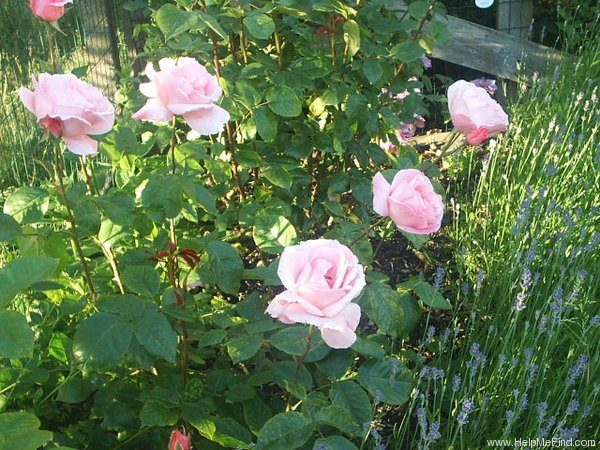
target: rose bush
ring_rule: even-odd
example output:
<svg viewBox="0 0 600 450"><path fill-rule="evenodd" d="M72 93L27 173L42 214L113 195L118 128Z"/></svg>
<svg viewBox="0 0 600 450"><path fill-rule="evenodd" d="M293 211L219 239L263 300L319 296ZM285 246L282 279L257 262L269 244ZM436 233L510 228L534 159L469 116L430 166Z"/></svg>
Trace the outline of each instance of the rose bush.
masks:
<svg viewBox="0 0 600 450"><path fill-rule="evenodd" d="M348 348L356 341L355 331L360 319L360 307L351 301L358 297L366 283L362 265L358 264L358 260L349 248L334 240L321 239L306 241L298 245L287 247L282 254L277 273L286 290L273 299L266 310L271 316L285 323L305 323L317 326L320 330L324 341L332 348Z"/></svg>
<svg viewBox="0 0 600 450"><path fill-rule="evenodd" d="M64 5L68 3L72 3L72 0L30 0L30 8L34 15L47 22L54 22L60 19L64 15L65 11Z"/></svg>
<svg viewBox="0 0 600 450"><path fill-rule="evenodd" d="M473 145L479 145L485 140L500 132L506 131L508 127L508 117L501 107L488 93L485 89L465 80L460 80L448 87L448 105L453 125L458 131L466 135L467 141Z"/></svg>
<svg viewBox="0 0 600 450"><path fill-rule="evenodd" d="M156 122L168 122L176 115L181 115L191 128L201 135L208 135L220 132L230 117L226 110L215 104L222 95L222 90L218 83L217 77L209 74L205 67L192 58L183 57L176 60L165 57L159 61L160 71L155 71L152 63L148 63L145 70L150 82L140 84L140 91L149 98L144 106L133 115L134 119Z"/></svg>
<svg viewBox="0 0 600 450"><path fill-rule="evenodd" d="M377 173L373 180L373 208L379 214L385 217L389 216L400 230L416 234L426 234L439 231L443 214L443 201L441 195L436 193L430 180L420 171L416 169L405 169L399 171L395 176L392 183L388 183L381 173Z"/></svg>
<svg viewBox="0 0 600 450"><path fill-rule="evenodd" d="M51 74L43 73L36 79L32 76L33 91L21 86L19 94L24 106L36 115L38 123L43 126L46 132L51 134L55 137L61 137L70 151L79 155L93 155L97 153L98 143L87 135L100 135L108 132L112 129L115 119L114 107L97 89L71 74Z"/></svg>

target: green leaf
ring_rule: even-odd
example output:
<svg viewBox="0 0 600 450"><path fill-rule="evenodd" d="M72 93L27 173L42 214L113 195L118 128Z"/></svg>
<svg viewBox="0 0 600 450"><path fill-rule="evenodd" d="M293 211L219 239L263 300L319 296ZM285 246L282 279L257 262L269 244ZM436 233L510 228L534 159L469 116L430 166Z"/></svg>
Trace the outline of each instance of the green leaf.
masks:
<svg viewBox="0 0 600 450"><path fill-rule="evenodd" d="M399 336L404 328L404 319L403 310L400 304L401 300L401 295L387 284L379 283L368 284L364 289L363 293L358 302L365 312L375 323L381 331L394 337Z"/></svg>
<svg viewBox="0 0 600 450"><path fill-rule="evenodd" d="M284 329L271 336L269 340L271 344L278 349L290 355L300 356L304 354L307 349L309 326L292 326ZM310 349L304 360L306 362L313 362L321 359L327 355L331 350L324 342L321 337L318 329L313 328L310 343Z"/></svg>
<svg viewBox="0 0 600 450"><path fill-rule="evenodd" d="M253 111L252 116L254 119L257 131L261 138L266 142L273 142L277 136L277 132L278 128L276 119L272 112L265 106L261 106Z"/></svg>
<svg viewBox="0 0 600 450"><path fill-rule="evenodd" d="M413 329L417 326L423 313L423 310L416 299L407 291L400 291L401 300L400 304L403 310L404 318L404 327L402 334L406 335L410 334Z"/></svg>
<svg viewBox="0 0 600 450"><path fill-rule="evenodd" d="M263 170L263 174L265 178L275 185L283 189L289 190L292 184L292 179L288 171L283 167L279 165L267 165Z"/></svg>
<svg viewBox="0 0 600 450"><path fill-rule="evenodd" d="M216 276L216 283L220 290L228 294L238 295L240 283L244 273L244 268L243 263L237 251L229 243L220 241L212 241L207 246L206 251L211 272Z"/></svg>
<svg viewBox="0 0 600 450"><path fill-rule="evenodd" d="M350 347L355 351L360 354L378 359L381 359L386 355L381 345L374 341L366 338L358 337L354 344Z"/></svg>
<svg viewBox="0 0 600 450"><path fill-rule="evenodd" d="M233 363L236 364L250 358L256 354L262 346L263 340L261 336L242 336L231 339L227 344L227 349Z"/></svg>
<svg viewBox="0 0 600 450"><path fill-rule="evenodd" d="M35 415L25 412L8 412L0 414L0 434L1 438L0 442L2 450L36 450L48 442L52 437L52 432L39 430L40 422Z"/></svg>
<svg viewBox="0 0 600 450"><path fill-rule="evenodd" d="M297 412L287 412L278 414L271 418L267 422L260 431L255 449L258 450L281 450L283 442L286 449L293 449L301 447L309 438L312 434L314 427L313 422L309 417Z"/></svg>
<svg viewBox="0 0 600 450"><path fill-rule="evenodd" d="M4 206L4 213L13 217L20 224L34 223L40 221L48 210L50 200L48 192L44 189L38 187L26 186L18 189L10 194L6 199Z"/></svg>
<svg viewBox="0 0 600 450"><path fill-rule="evenodd" d="M256 216L255 224L253 228L253 238L257 246L265 252L273 254L278 254L286 247L294 244L297 240L296 230L286 217L274 215L267 210L263 210Z"/></svg>
<svg viewBox="0 0 600 450"><path fill-rule="evenodd" d="M315 421L319 424L322 424L332 426L345 433L352 434L357 436L361 435L361 428L355 423L349 410L344 407L337 405L329 405L329 406L319 409L315 417Z"/></svg>
<svg viewBox="0 0 600 450"><path fill-rule="evenodd" d="M429 283L421 279L417 276L413 276L406 282L402 283L402 287L413 290L422 302L433 308L446 310L452 308L451 303L434 287Z"/></svg>
<svg viewBox="0 0 600 450"><path fill-rule="evenodd" d="M316 441L313 447L313 450L319 449L322 450L359 450L356 446L345 438L341 436L329 436L326 438L321 438Z"/></svg>
<svg viewBox="0 0 600 450"><path fill-rule="evenodd" d="M209 440L217 443L226 448L250 448L249 444L251 443L252 438L248 430L233 419L228 417L223 419L210 416L203 416L197 414L190 418L189 415L184 415L184 418L197 429L201 436Z"/></svg>
<svg viewBox="0 0 600 450"><path fill-rule="evenodd" d="M360 47L361 40L360 33L360 29L357 23L353 20L346 20L343 25L343 38L347 48L346 59L347 62L351 60L355 54L359 51Z"/></svg>
<svg viewBox="0 0 600 450"><path fill-rule="evenodd" d="M114 223L122 226L126 226L132 223L135 210L135 200L127 193L120 190L112 189L100 198L95 199L96 202L104 215Z"/></svg>
<svg viewBox="0 0 600 450"><path fill-rule="evenodd" d="M244 402L243 409L245 422L253 432L257 433L272 416L272 412L268 405L258 396L252 400Z"/></svg>
<svg viewBox="0 0 600 450"><path fill-rule="evenodd" d="M275 29L275 24L271 17L263 13L256 11L248 14L244 20L244 24L249 32L254 38L259 39L267 39L274 33Z"/></svg>
<svg viewBox="0 0 600 450"><path fill-rule="evenodd" d="M419 250L429 239L429 235L427 234L424 235L411 233L400 230L400 231L409 241L413 245L415 249Z"/></svg>
<svg viewBox="0 0 600 450"><path fill-rule="evenodd" d="M330 378L334 380L337 380L343 377L347 372L353 362L354 356L352 352L347 350L332 350L325 358L316 362L317 367Z"/></svg>
<svg viewBox="0 0 600 450"><path fill-rule="evenodd" d="M408 63L412 62L419 59L424 53L424 50L415 42L411 40L405 40L405 41L393 47L390 51L390 56L401 61Z"/></svg>
<svg viewBox="0 0 600 450"><path fill-rule="evenodd" d="M346 104L345 113L347 117L349 122L353 123L364 117L364 113L367 109L368 101L366 97L362 94L358 93L351 96L348 100Z"/></svg>
<svg viewBox="0 0 600 450"><path fill-rule="evenodd" d="M178 419L177 413L161 402L157 400L150 399L150 400L145 401L140 414L140 418L142 427L151 426L158 426L162 427L175 425Z"/></svg>
<svg viewBox="0 0 600 450"><path fill-rule="evenodd" d="M22 290L35 283L52 279L58 266L59 260L43 256L29 256L12 260L4 267L0 269L0 307L4 306L9 302Z"/></svg>
<svg viewBox="0 0 600 450"><path fill-rule="evenodd" d="M14 218L4 213L0 212L0 242L8 241L22 234L20 225L16 222Z"/></svg>
<svg viewBox="0 0 600 450"><path fill-rule="evenodd" d="M227 33L223 29L218 22L213 16L202 11L198 11L198 18L202 21L223 40L228 40Z"/></svg>
<svg viewBox="0 0 600 450"><path fill-rule="evenodd" d="M106 248L110 248L122 240L131 235L127 230L127 229L120 225L115 224L115 223L108 219L102 221L98 235L98 238L103 246Z"/></svg>
<svg viewBox="0 0 600 450"><path fill-rule="evenodd" d="M84 198L72 205L73 214L77 222L77 230L79 238L97 234L101 225L101 217L100 212L95 202L88 198Z"/></svg>
<svg viewBox="0 0 600 450"><path fill-rule="evenodd" d="M368 59L363 63L362 68L363 73L368 80L373 84L380 80L383 74L383 70L380 63L374 59Z"/></svg>
<svg viewBox="0 0 600 450"><path fill-rule="evenodd" d="M173 364L176 362L177 346L177 335L166 318L161 312L153 311L147 311L141 318L137 319L132 322L134 332L137 339L143 348L151 355L164 360Z"/></svg>
<svg viewBox="0 0 600 450"><path fill-rule="evenodd" d="M197 21L197 15L193 12L189 11L185 11L172 4L164 4L155 14L155 19L158 26L165 36L165 40L169 40L177 36L186 32L196 25Z"/></svg>
<svg viewBox="0 0 600 450"><path fill-rule="evenodd" d="M183 185L187 196L193 201L194 205L198 205L207 212L214 215L218 215L218 211L216 207L216 200L213 194L206 188L202 184L195 182L197 183L188 182L185 178Z"/></svg>
<svg viewBox="0 0 600 450"><path fill-rule="evenodd" d="M56 400L60 402L72 404L80 403L88 398L93 391L92 386L89 382L81 378L70 378L63 383L59 388Z"/></svg>
<svg viewBox="0 0 600 450"><path fill-rule="evenodd" d="M166 218L174 218L182 211L182 198L183 188L179 178L174 175L165 175L153 173L143 190L142 195L142 203L149 217L156 223L160 223Z"/></svg>
<svg viewBox="0 0 600 450"><path fill-rule="evenodd" d="M353 432L358 435L364 434L370 425L372 418L372 408L371 403L367 394L356 382L347 380L335 383L330 390L329 396L333 404L344 408L349 411L352 419L356 426Z"/></svg>
<svg viewBox="0 0 600 450"><path fill-rule="evenodd" d="M409 12L412 18L419 20L423 18L426 14L429 8L429 1L419 0L418 1L412 2L409 7Z"/></svg>
<svg viewBox="0 0 600 450"><path fill-rule="evenodd" d="M0 356L12 359L15 359L32 356L34 347L34 335L24 315L16 311L4 310L0 312Z"/></svg>
<svg viewBox="0 0 600 450"><path fill-rule="evenodd" d="M296 117L300 115L302 111L302 105L296 93L292 88L285 86L278 86L270 89L269 90L266 97L269 107L274 113L283 117Z"/></svg>
<svg viewBox="0 0 600 450"><path fill-rule="evenodd" d="M388 404L393 405L400 405L408 400L413 386L413 378L411 373L397 358L387 358L381 361L373 361L363 364L358 371L358 381L371 395Z"/></svg>
<svg viewBox="0 0 600 450"><path fill-rule="evenodd" d="M150 297L152 297L158 293L160 286L160 276L157 270L151 266L143 265L127 265L121 271L121 277L123 282L128 289L138 294Z"/></svg>
<svg viewBox="0 0 600 450"><path fill-rule="evenodd" d="M132 335L132 328L130 324L125 322L115 315L103 312L99 312L91 316L80 323L74 336L73 351L75 358L82 363L88 368L100 370L105 370L114 369L122 359L130 343Z"/></svg>

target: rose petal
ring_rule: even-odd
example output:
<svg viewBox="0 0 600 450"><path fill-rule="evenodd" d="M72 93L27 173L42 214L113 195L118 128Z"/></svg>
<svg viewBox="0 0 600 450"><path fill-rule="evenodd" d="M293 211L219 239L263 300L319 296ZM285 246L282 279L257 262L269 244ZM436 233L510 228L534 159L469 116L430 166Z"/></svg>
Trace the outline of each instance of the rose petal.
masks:
<svg viewBox="0 0 600 450"><path fill-rule="evenodd" d="M213 105L211 108L198 110L184 114L183 117L192 129L203 135L208 135L218 133L223 130L225 124L229 121L230 117L229 113L224 109L217 105Z"/></svg>
<svg viewBox="0 0 600 450"><path fill-rule="evenodd" d="M174 115L165 107L162 104L158 99L149 99L146 103L142 108L132 115L132 118L136 120L140 120L156 122L168 122L172 119Z"/></svg>
<svg viewBox="0 0 600 450"><path fill-rule="evenodd" d="M387 204L389 193L390 195L391 186L379 171L374 177L372 182L373 186L373 208L375 212L384 217L388 216L389 212Z"/></svg>
<svg viewBox="0 0 600 450"><path fill-rule="evenodd" d="M98 142L92 139L88 136L84 134L83 135L73 136L63 136L63 140L70 151L78 155L88 155L92 156L97 154Z"/></svg>

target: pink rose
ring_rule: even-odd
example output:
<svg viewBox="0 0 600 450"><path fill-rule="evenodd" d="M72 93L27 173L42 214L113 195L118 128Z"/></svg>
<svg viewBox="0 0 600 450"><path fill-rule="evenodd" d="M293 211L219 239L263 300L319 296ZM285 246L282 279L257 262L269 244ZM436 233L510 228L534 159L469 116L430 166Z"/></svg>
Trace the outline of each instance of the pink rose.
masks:
<svg viewBox="0 0 600 450"><path fill-rule="evenodd" d="M169 450L190 450L191 446L190 439L185 435L176 429L172 432L169 444Z"/></svg>
<svg viewBox="0 0 600 450"><path fill-rule="evenodd" d="M151 82L140 84L140 91L149 98L144 106L133 115L133 119L157 122L168 122L176 115L181 115L191 128L202 135L208 135L220 132L230 117L226 110L215 104L222 95L222 90L218 83L217 77L209 74L205 67L192 58L182 57L176 61L169 58L164 58L159 61L160 71L156 72L151 62L146 67L146 74Z"/></svg>
<svg viewBox="0 0 600 450"><path fill-rule="evenodd" d="M50 133L55 137L61 137L70 151L79 155L93 155L97 153L98 143L87 135L98 135L106 133L112 129L115 119L114 109L110 102L94 87L79 79L74 74L53 74L41 73L37 80L32 76L33 91L23 87L19 88L19 94L24 106L36 115L38 123L45 128L46 133Z"/></svg>
<svg viewBox="0 0 600 450"><path fill-rule="evenodd" d="M65 10L64 5L68 3L72 3L72 0L30 0L30 8L34 15L45 21L50 22L56 21L61 18L64 14Z"/></svg>
<svg viewBox="0 0 600 450"><path fill-rule="evenodd" d="M464 80L460 80L452 84L448 89L448 104L451 117L454 126L458 131L467 135L467 141L475 146L482 142L481 138L483 134L477 130L485 129L489 138L500 132L506 131L508 127L508 117L501 107L484 89Z"/></svg>
<svg viewBox="0 0 600 450"><path fill-rule="evenodd" d="M365 278L362 265L358 264L358 259L349 248L334 240L319 239L306 241L298 245L287 247L282 253L278 269L278 276L287 289L272 300L266 310L271 316L285 323L305 323L315 325L320 329L324 341L332 348L349 348L356 340L355 330L359 322L361 313L359 305L350 302L359 295L365 285Z"/></svg>
<svg viewBox="0 0 600 450"><path fill-rule="evenodd" d="M395 176L391 185L386 180L381 173L377 173L373 180L373 191L374 195L373 204L374 210L382 216L391 218L398 228L409 233L424 234L435 232L440 229L443 212L443 204L442 197L434 191L432 183L421 171L414 169L405 169L398 172Z"/></svg>

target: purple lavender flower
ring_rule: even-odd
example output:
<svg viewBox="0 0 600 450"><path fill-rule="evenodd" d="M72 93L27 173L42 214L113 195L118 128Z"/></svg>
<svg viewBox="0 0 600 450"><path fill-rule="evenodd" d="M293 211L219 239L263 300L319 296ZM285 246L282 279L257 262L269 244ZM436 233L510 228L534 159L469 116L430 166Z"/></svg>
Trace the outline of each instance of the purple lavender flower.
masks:
<svg viewBox="0 0 600 450"><path fill-rule="evenodd" d="M445 275L445 271L442 267L438 267L434 276L434 286L438 289L440 289L444 280Z"/></svg>
<svg viewBox="0 0 600 450"><path fill-rule="evenodd" d="M541 402L537 404L536 408L537 414L537 418L538 422L542 422L545 416L548 406L547 402Z"/></svg>
<svg viewBox="0 0 600 450"><path fill-rule="evenodd" d="M527 396L523 396L519 401L519 406L518 404L519 411L523 411L527 409L529 404L529 402Z"/></svg>
<svg viewBox="0 0 600 450"><path fill-rule="evenodd" d="M571 399L567 407L565 414L569 416L573 414L578 411L580 407L580 403L579 401L575 399Z"/></svg>
<svg viewBox="0 0 600 450"><path fill-rule="evenodd" d="M418 422L422 429L426 429L427 427L427 421L426 412L424 407L419 407L415 412Z"/></svg>
<svg viewBox="0 0 600 450"><path fill-rule="evenodd" d="M597 316L593 316L590 320L590 325L592 326L596 326L600 325L600 315L595 315Z"/></svg>
<svg viewBox="0 0 600 450"><path fill-rule="evenodd" d="M513 307L513 310L517 311L521 311L525 309L526 307L525 303L526 295L523 291L522 291L517 294L517 295L515 303Z"/></svg>
<svg viewBox="0 0 600 450"><path fill-rule="evenodd" d="M477 86L482 88L490 95L494 95L497 89L496 82L496 81L491 79L487 79L482 77L483 78L476 79L471 81L471 83L475 84Z"/></svg>
<svg viewBox="0 0 600 450"><path fill-rule="evenodd" d="M452 390L453 392L457 392L459 389L462 381L462 377L460 375L456 375L453 377Z"/></svg>
<svg viewBox="0 0 600 450"><path fill-rule="evenodd" d="M533 355L533 348L527 347L529 348L525 348L523 352L525 360L528 364L531 360Z"/></svg>
<svg viewBox="0 0 600 450"><path fill-rule="evenodd" d="M568 377L565 383L567 386L571 386L575 384L576 380L582 376L584 372L588 368L589 356L586 354L582 354L577 360L574 366L570 368Z"/></svg>
<svg viewBox="0 0 600 450"><path fill-rule="evenodd" d="M445 375L444 370L431 366L427 366L422 369L420 373L420 377L424 379L426 381L443 379Z"/></svg>
<svg viewBox="0 0 600 450"><path fill-rule="evenodd" d="M441 434L439 431L440 427L440 423L438 422L435 422L431 423L430 428L428 433L425 437L425 440L432 442L436 441L441 438Z"/></svg>
<svg viewBox="0 0 600 450"><path fill-rule="evenodd" d="M420 59L425 69L428 69L432 67L432 63L430 59L425 55L422 55Z"/></svg>
<svg viewBox="0 0 600 450"><path fill-rule="evenodd" d="M465 413L469 414L473 412L475 408L475 406L471 398L466 398L465 400L464 398L462 405L462 409Z"/></svg>
<svg viewBox="0 0 600 450"><path fill-rule="evenodd" d="M463 411L461 411L457 416L457 421L459 424L460 425L465 425L469 423L469 421L468 414Z"/></svg>

